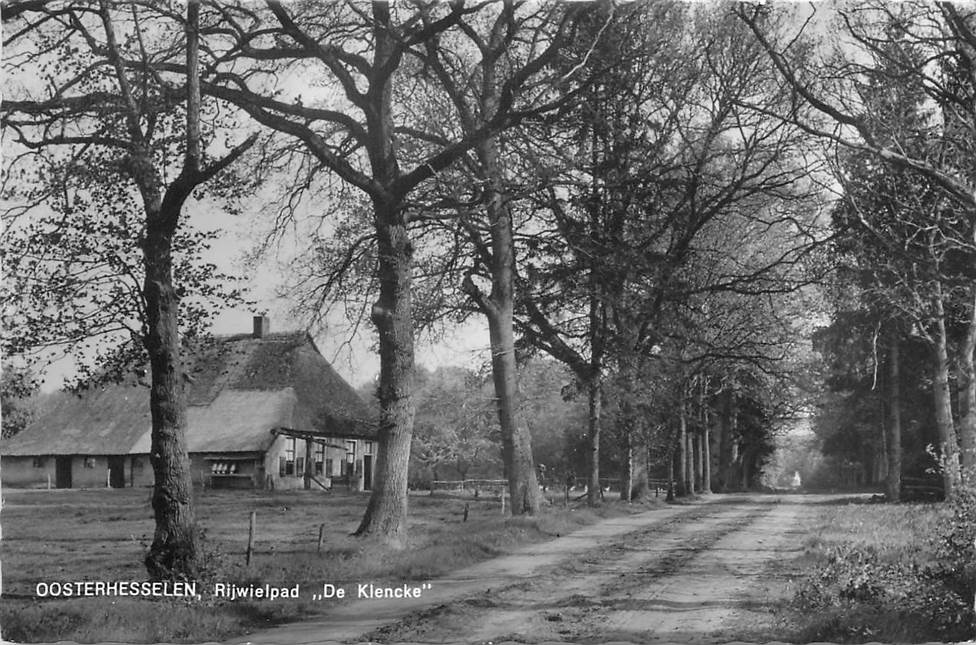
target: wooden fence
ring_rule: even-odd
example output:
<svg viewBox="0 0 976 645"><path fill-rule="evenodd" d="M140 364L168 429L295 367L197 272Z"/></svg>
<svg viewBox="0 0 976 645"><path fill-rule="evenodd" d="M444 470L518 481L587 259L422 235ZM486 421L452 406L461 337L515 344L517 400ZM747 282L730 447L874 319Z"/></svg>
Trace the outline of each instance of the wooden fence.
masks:
<svg viewBox="0 0 976 645"><path fill-rule="evenodd" d="M467 479L463 480L435 480L431 482L430 492L441 491L463 494L500 496L506 493L508 482L503 479ZM553 482L546 488L556 491L565 490L566 494L585 492L588 482L586 478L580 477L566 478L561 482ZM669 483L667 479L648 479L649 489L654 491L655 498L665 494L669 489ZM600 478L602 493L619 493L621 480L617 478Z"/></svg>

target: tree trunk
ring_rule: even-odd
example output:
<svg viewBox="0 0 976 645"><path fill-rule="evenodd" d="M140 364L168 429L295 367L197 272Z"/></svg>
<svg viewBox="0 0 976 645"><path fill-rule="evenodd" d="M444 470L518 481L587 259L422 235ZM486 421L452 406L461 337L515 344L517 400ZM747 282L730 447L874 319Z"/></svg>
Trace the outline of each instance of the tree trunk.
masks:
<svg viewBox="0 0 976 645"><path fill-rule="evenodd" d="M588 383L589 395L588 435L589 451L589 481L587 499L589 505L594 506L600 502L599 490L600 486L600 420L602 407L601 380L600 372L596 371Z"/></svg>
<svg viewBox="0 0 976 645"><path fill-rule="evenodd" d="M960 484L960 471L958 442L952 417L951 396L949 381L949 365L945 319L940 284L935 298L936 310L936 319L934 343L933 388L936 422L940 437L943 466L943 476L946 498L953 499Z"/></svg>
<svg viewBox="0 0 976 645"><path fill-rule="evenodd" d="M899 338L893 336L890 342L888 361L888 422L886 426L885 446L886 450L886 491L887 499L892 502L900 502L902 451L901 447L900 370L900 355Z"/></svg>
<svg viewBox="0 0 976 645"><path fill-rule="evenodd" d="M724 493L734 489L734 478L733 473L736 457L736 424L736 412L734 391L726 390L724 397L724 409L721 417L719 455L719 490Z"/></svg>
<svg viewBox="0 0 976 645"><path fill-rule="evenodd" d="M506 305L488 314L492 356L493 379L502 440L503 456L511 501L511 515L534 514L541 510L542 497L534 467L530 437L524 426L517 422L517 369L514 352L514 334L512 324L512 304L510 300ZM495 302L496 308L502 303Z"/></svg>
<svg viewBox="0 0 976 645"><path fill-rule="evenodd" d="M374 466L373 491L356 535L377 535L394 545L399 545L406 531L407 513L407 476L415 410L413 400L414 378L414 348L411 285L412 246L409 240L407 227L400 210L395 203L374 200L378 252L379 300L373 305L371 316L379 334L380 375L378 392L380 407L378 442L379 453Z"/></svg>
<svg viewBox="0 0 976 645"><path fill-rule="evenodd" d="M710 448L711 434L708 425L703 427L702 436L702 466L703 470L702 481L702 494L712 494L711 453L711 446Z"/></svg>
<svg viewBox="0 0 976 645"><path fill-rule="evenodd" d="M700 430L696 430L693 434L694 470L694 481L695 491L700 493L703 489L703 466L702 435Z"/></svg>
<svg viewBox="0 0 976 645"><path fill-rule="evenodd" d="M705 387L707 387L707 380L705 385L703 385L701 399L700 403L702 412L702 493L707 494L712 494L711 469L711 448L710 444L711 440L709 410L708 406L705 400Z"/></svg>
<svg viewBox="0 0 976 645"><path fill-rule="evenodd" d="M625 474L621 486L621 491L620 495L622 501L631 501L631 494L633 489L634 479L634 449L633 444L632 429L628 427L626 430L625 441Z"/></svg>
<svg viewBox="0 0 976 645"><path fill-rule="evenodd" d="M192 483L185 437L186 413L178 320L179 298L173 284L172 261L172 244L179 212L162 212L151 201L147 208L147 229L143 249L146 274L143 289L146 307L147 331L144 341L150 360L151 372L150 407L152 422L150 459L155 479L152 500L155 522L154 538L145 560L147 571L153 580L176 579L194 579L199 572L197 534L192 506Z"/></svg>
<svg viewBox="0 0 976 645"><path fill-rule="evenodd" d="M675 491L674 453L669 451L667 461L667 480L668 478L666 501L674 501Z"/></svg>
<svg viewBox="0 0 976 645"><path fill-rule="evenodd" d="M164 190L164 180L153 165L153 152L143 130L143 115L135 98L121 57L108 0L100 0L99 9L106 40L106 53L114 69L118 84L116 89L124 105L125 130L128 135L128 157L124 168L140 191L145 215L145 236L141 244L145 271L142 293L146 331L142 340L149 356L151 376L150 409L152 422L150 460L154 473L152 504L155 521L154 536L144 563L152 580L193 580L199 572L199 551L192 504L192 484L185 436L186 414L179 328L179 296L174 285L172 249L182 207L194 187L204 180L200 175L198 29L199 3L188 3L185 27L187 76L185 154L183 168L175 180Z"/></svg>
<svg viewBox="0 0 976 645"><path fill-rule="evenodd" d="M499 164L497 144L494 138L488 138L477 147L485 187L486 207L491 235L491 249L490 268L492 287L490 297L485 299L469 280L464 287L478 303L488 319L492 359L493 380L503 447L503 456L511 500L511 515L534 514L541 510L543 498L537 480L529 433L518 420L517 369L514 336L514 304L515 256L513 222L502 188L502 172Z"/></svg>
<svg viewBox="0 0 976 645"><path fill-rule="evenodd" d="M632 461L630 500L635 501L643 498L648 494L649 488L648 461L648 452L647 443L642 432L636 423L631 431L632 435L631 443Z"/></svg>
<svg viewBox="0 0 976 645"><path fill-rule="evenodd" d="M689 495L693 495L696 491L694 483L694 472L695 468L693 431L689 431L687 427L687 416L683 413L682 415L685 428L685 440L686 444L684 454L685 454L686 464L684 469L686 480L685 484L686 490Z"/></svg>
<svg viewBox="0 0 976 645"><path fill-rule="evenodd" d="M687 432L686 421L682 404L679 410L679 426L677 440L678 467L677 478L677 495L682 496L690 493L688 485L688 464L689 460L687 456Z"/></svg>
<svg viewBox="0 0 976 645"><path fill-rule="evenodd" d="M976 485L976 365L974 365L974 352L976 352L976 287L971 287L972 290L969 315L964 342L960 345L959 366L961 374L960 393L960 429L962 453L963 481L969 486Z"/></svg>
<svg viewBox="0 0 976 645"><path fill-rule="evenodd" d="M355 534L359 536L375 535L394 546L400 546L407 529L408 500L407 495L409 458L415 412L414 395L414 348L411 276L413 249L403 208L404 189L395 189L400 178L393 118L393 71L399 63L401 55L390 20L390 6L372 2L374 54L369 89L365 96L368 105L364 110L369 138L366 149L373 180L370 192L378 256L376 274L379 284L379 298L372 306L371 319L378 331L380 363L378 394L379 403L378 454L374 465L373 488L364 516Z"/></svg>
<svg viewBox="0 0 976 645"><path fill-rule="evenodd" d="M749 490L751 486L752 470L753 464L752 462L753 458L752 451L747 449L742 451L739 462L740 464L739 472L740 478L740 490Z"/></svg>

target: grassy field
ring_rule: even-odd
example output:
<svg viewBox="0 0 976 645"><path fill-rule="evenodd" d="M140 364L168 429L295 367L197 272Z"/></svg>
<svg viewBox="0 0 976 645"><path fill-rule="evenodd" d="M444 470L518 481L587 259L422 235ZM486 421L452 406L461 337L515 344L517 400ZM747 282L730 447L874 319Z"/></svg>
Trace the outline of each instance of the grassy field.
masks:
<svg viewBox="0 0 976 645"><path fill-rule="evenodd" d="M213 582L320 588L323 582L421 582L457 568L507 552L517 545L552 538L606 516L643 510L647 507L609 504L597 510L556 506L537 518L502 518L498 497L410 496L410 532L402 550L351 537L361 518L368 498L365 494L306 491L198 491L197 516L205 535L207 578L198 585L203 592L202 600L118 598L46 599L34 597L37 583L95 581L143 581L146 575L141 563L152 536L153 524L148 489L30 491L5 488L0 549L4 578L0 620L5 638L25 642L61 640L151 642L220 640L277 623L312 616L323 605L309 600L224 601L208 595ZM244 566L250 512L256 512L256 535L253 562ZM323 549L318 553L319 529L324 526ZM469 521L462 521L465 504L469 509Z"/></svg>
<svg viewBox="0 0 976 645"><path fill-rule="evenodd" d="M823 505L804 544L804 552L799 562L783 563L783 569L804 571L797 583L791 607L784 608L784 618L791 632L787 639L794 642L830 641L852 643L871 641L911 643L937 640L948 641L968 640L973 633L972 595L955 563L945 555L943 537L953 524L953 508L946 504L897 504L840 503Z"/></svg>

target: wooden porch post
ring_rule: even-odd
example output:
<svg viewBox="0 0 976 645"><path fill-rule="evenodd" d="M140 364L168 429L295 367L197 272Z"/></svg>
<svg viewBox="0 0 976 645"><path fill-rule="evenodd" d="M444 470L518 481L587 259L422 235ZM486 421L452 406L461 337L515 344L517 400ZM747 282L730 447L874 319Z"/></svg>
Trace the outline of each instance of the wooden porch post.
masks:
<svg viewBox="0 0 976 645"><path fill-rule="evenodd" d="M305 456L304 479L304 490L310 490L311 486L311 476L312 466L311 462L312 450L312 441L310 436L306 436L305 439L306 446L305 447Z"/></svg>

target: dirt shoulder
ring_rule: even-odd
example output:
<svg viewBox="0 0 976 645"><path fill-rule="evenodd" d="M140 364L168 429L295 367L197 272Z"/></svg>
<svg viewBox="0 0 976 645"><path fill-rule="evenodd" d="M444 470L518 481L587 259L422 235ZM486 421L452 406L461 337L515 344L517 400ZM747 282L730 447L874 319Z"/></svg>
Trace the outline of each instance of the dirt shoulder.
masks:
<svg viewBox="0 0 976 645"><path fill-rule="evenodd" d="M815 514L814 497L740 495L711 497L694 504L658 509L627 517L608 520L557 539L523 548L511 555L487 561L431 583L418 599L356 599L327 611L323 617L312 622L278 627L234 641L264 645L376 641L387 642L430 642L498 643L503 641L530 642L725 642L776 622L767 607L787 594L787 576L768 577L772 564L791 558L799 550L805 523Z"/></svg>

